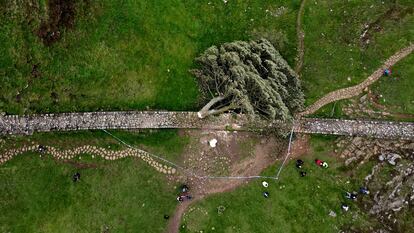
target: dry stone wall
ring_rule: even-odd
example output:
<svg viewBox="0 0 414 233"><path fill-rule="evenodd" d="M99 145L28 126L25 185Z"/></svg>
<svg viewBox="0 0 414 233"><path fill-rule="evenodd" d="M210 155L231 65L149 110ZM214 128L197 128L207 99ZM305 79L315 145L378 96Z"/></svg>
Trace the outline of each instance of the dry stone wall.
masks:
<svg viewBox="0 0 414 233"><path fill-rule="evenodd" d="M305 118L297 122L299 123L295 127L295 132L322 134L342 135L355 136L366 136L374 138L406 139L414 139L414 123L410 122L379 121L367 120L350 120L328 119Z"/></svg>
<svg viewBox="0 0 414 233"><path fill-rule="evenodd" d="M123 112L95 112L73 113L47 114L24 116L9 115L0 117L0 134L31 134L35 132L64 131L81 130L106 129L134 129L157 128L217 128L221 129L226 127L226 125L236 124L243 121L242 115L236 118L229 115L221 115L217 117L206 119L199 119L196 112L165 112L149 111L125 111Z"/></svg>
<svg viewBox="0 0 414 233"><path fill-rule="evenodd" d="M174 128L201 129L213 129L222 130L230 128L236 130L249 130L249 127L253 125L257 128L278 127L286 129L289 124L282 122L274 122L270 123L257 121L253 122L249 121L246 116L240 115L223 114L218 116L203 119L199 119L196 112L169 112L131 111L129 112L96 112L74 113L49 114L25 116L16 116L12 115L0 117L0 135L15 134L30 134L34 132L64 131L83 130L110 129L151 129ZM377 138L389 138L414 139L414 123L410 122L377 121L367 120L351 120L329 119L301 118L295 122L294 131L302 133L343 135L354 136L365 136Z"/></svg>

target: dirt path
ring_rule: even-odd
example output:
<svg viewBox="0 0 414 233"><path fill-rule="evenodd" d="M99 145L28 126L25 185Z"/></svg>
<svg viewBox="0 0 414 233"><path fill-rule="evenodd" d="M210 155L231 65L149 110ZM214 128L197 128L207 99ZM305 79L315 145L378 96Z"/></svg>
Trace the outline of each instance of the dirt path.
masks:
<svg viewBox="0 0 414 233"><path fill-rule="evenodd" d="M202 196L200 196L190 201L184 202L178 205L175 211L173 216L170 220L166 230L166 233L178 233L180 229L181 221L182 217L189 206L197 201L203 199L201 198L205 198Z"/></svg>
<svg viewBox="0 0 414 233"><path fill-rule="evenodd" d="M301 3L300 8L298 12L296 24L297 38L297 52L295 71L300 76L301 71L303 66L304 54L304 40L305 34L302 28L302 20L304 12L304 8L306 1L307 0L302 0Z"/></svg>
<svg viewBox="0 0 414 233"><path fill-rule="evenodd" d="M283 153L285 146L286 145L274 138L269 138L263 140L255 145L252 151L253 155L237 161L230 166L229 175L234 176L246 176L257 175L276 161L279 156ZM193 185L191 186L197 189L193 190L195 198L193 200L179 204L176 209L174 214L170 221L166 230L167 233L179 233L183 215L189 207L198 201L212 194L232 191L240 185L248 183L251 180L239 179L205 179L201 180L193 180ZM235 148L238 146L234 144L234 148L230 148L235 154L239 154L241 148ZM220 153L225 152L220 149L216 152ZM202 168L197 172L203 172ZM196 148L191 147L191 151ZM206 158L211 155L205 155ZM238 144L242 143L238 140ZM200 151L196 151L197 155ZM274 146L278 144L280 146ZM195 185L197 184L203 184L201 185Z"/></svg>
<svg viewBox="0 0 414 233"><path fill-rule="evenodd" d="M384 69L388 68L392 66L402 59L409 55L414 49L414 44L410 44L410 46L402 49L393 55L388 59L384 63L384 64L366 79L359 84L354 86L345 88L330 92L318 100L302 112L298 114L299 117L309 115L314 113L324 106L328 104L339 100L346 99L356 96L362 93L364 89L368 87L382 77Z"/></svg>

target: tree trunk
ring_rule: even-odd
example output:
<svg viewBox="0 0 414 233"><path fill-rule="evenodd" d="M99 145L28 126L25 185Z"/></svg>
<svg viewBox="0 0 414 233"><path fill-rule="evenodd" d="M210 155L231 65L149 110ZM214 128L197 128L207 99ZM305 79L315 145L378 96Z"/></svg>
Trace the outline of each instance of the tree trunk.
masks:
<svg viewBox="0 0 414 233"><path fill-rule="evenodd" d="M220 114L221 113L231 110L238 108L232 105L229 106L226 106L219 109L215 109L209 110L205 113L203 114L205 115L201 115L200 112L197 113L200 118L204 118L210 115ZM200 117L201 116L203 117Z"/></svg>
<svg viewBox="0 0 414 233"><path fill-rule="evenodd" d="M197 114L199 118L204 118L209 115L216 114L215 112L218 110L210 110L211 107L215 104L225 99L225 97L221 96L217 96L219 97L215 97L208 102Z"/></svg>

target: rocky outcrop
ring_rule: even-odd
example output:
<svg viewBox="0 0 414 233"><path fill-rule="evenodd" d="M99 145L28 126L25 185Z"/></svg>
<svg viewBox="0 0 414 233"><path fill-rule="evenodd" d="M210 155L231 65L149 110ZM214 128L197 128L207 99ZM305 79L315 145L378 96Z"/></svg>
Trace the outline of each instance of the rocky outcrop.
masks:
<svg viewBox="0 0 414 233"><path fill-rule="evenodd" d="M412 216L414 201L414 141L398 141L375 139L365 139L358 137L352 138L340 139L337 143L337 152L341 152L341 157L345 159L345 165L353 170L357 167L368 162L375 162L369 173L365 177L362 183L370 190L371 194L362 199L361 203L368 212L381 222L382 227L387 228L382 230L393 232L406 232L411 226L408 224L413 218L406 218L407 214ZM406 219L404 221L398 221L402 219Z"/></svg>

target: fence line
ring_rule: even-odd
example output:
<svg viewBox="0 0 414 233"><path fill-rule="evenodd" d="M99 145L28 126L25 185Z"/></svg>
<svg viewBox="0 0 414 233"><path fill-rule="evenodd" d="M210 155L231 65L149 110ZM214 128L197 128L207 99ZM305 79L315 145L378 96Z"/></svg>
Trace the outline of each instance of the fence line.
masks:
<svg viewBox="0 0 414 233"><path fill-rule="evenodd" d="M103 129L103 131L115 139L122 144L130 148L145 152L147 154L152 157L162 161L182 171L186 174L194 177L200 179L261 179L269 179L278 180L279 175L286 161L289 154L290 154L290 150L292 141L293 130L293 126L290 135L288 150L287 154L284 161L277 174L276 177L270 176L202 176L198 175L193 171L190 169L185 168L171 161L154 154L144 151L134 146L129 144L118 137L107 131L107 130Z"/></svg>

